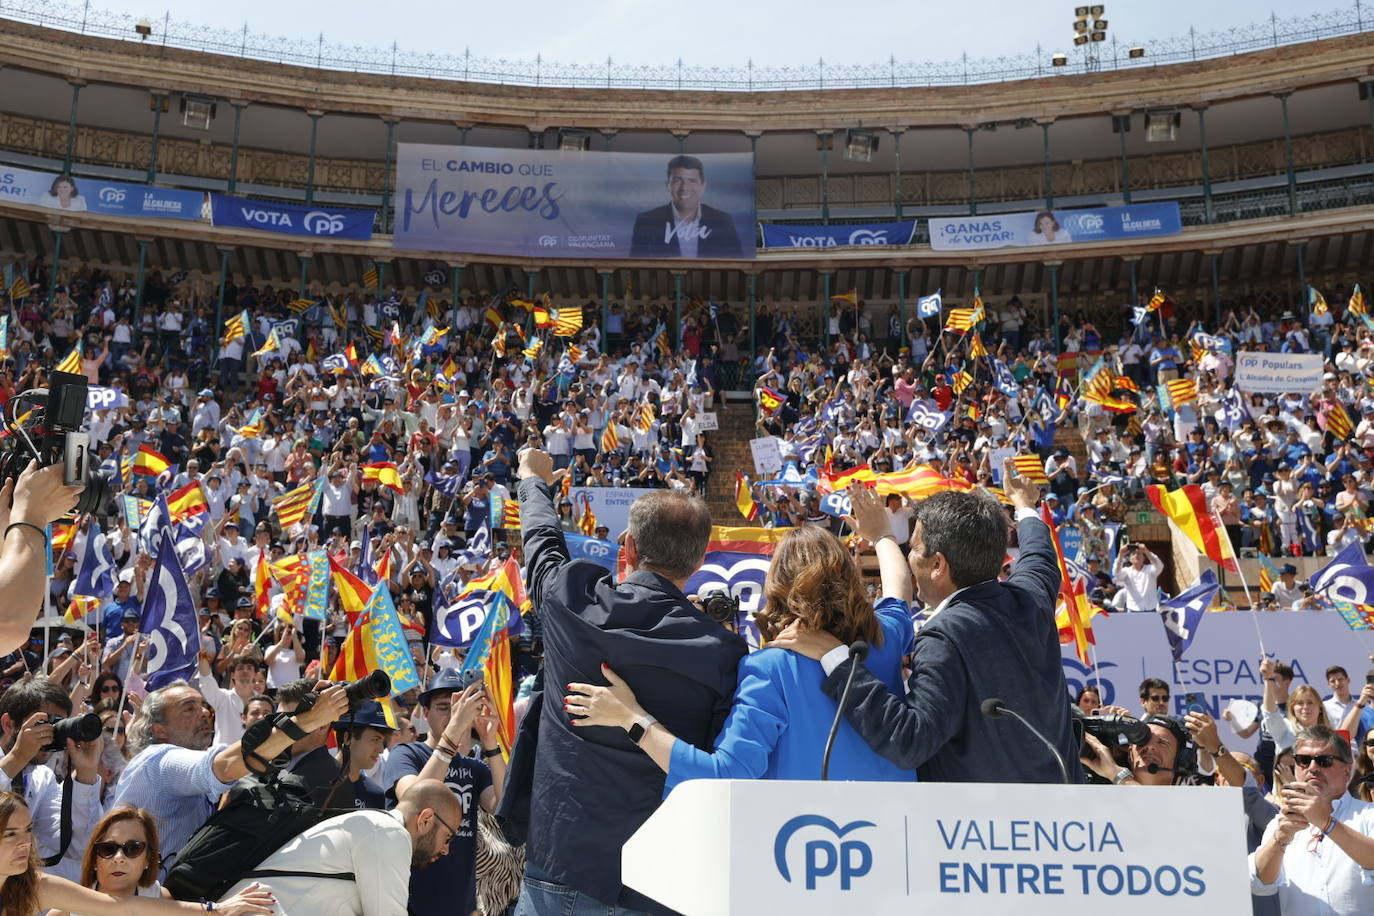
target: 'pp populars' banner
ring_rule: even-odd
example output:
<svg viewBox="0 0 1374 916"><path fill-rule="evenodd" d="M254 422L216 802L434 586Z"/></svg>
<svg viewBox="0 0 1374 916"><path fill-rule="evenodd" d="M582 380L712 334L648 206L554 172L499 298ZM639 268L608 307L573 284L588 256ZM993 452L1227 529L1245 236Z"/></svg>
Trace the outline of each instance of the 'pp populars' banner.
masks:
<svg viewBox="0 0 1374 916"><path fill-rule="evenodd" d="M394 243L398 248L489 254L570 258L738 259L754 257L755 197L751 155L743 153L689 155L555 151L410 144L398 145Z"/></svg>

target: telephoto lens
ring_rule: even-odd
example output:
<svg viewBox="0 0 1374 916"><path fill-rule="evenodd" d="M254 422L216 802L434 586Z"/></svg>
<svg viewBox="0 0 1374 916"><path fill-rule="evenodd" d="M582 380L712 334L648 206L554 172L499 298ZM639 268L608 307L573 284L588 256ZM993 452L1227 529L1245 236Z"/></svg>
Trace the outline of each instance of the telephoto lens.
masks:
<svg viewBox="0 0 1374 916"><path fill-rule="evenodd" d="M68 739L80 742L87 742L97 740L102 735L102 722L96 713L87 713L58 720L52 723L53 733L52 743L43 749L50 751L65 750Z"/></svg>
<svg viewBox="0 0 1374 916"><path fill-rule="evenodd" d="M373 671L364 677L350 683L345 687L350 709L354 709L360 704L368 700L377 700L388 696L391 692L391 679L385 671L379 669Z"/></svg>

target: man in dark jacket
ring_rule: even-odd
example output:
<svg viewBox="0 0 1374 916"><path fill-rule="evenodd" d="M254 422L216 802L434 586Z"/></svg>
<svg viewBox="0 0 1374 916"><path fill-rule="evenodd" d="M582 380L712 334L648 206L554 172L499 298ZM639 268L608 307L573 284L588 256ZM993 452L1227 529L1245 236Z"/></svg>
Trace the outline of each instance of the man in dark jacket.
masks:
<svg viewBox="0 0 1374 916"><path fill-rule="evenodd" d="M631 256L649 258L741 258L741 246L732 214L706 205L701 201L707 185L703 162L696 157L679 154L670 160L667 169L669 203L637 215L632 231Z"/></svg>
<svg viewBox="0 0 1374 916"><path fill-rule="evenodd" d="M1020 554L1007 580L997 580L1005 556L1008 528L1003 508L985 492L944 491L918 503L909 557L920 600L935 611L916 638L908 696L897 698L861 664L856 672L846 717L875 751L896 763L917 770L921 780L1018 783L1063 781L1059 765L1043 744L1012 718L990 719L981 712L982 701L996 696L1040 730L1063 756L1071 781L1081 782L1081 771L1070 722L1069 697L1062 669L1055 610L1061 576L1050 532L1034 511L1039 488L1018 474L1008 459L1004 469L1005 492L1017 510ZM846 647L828 633L805 630L794 624L770 644L820 659L828 674L823 689L837 700L853 664Z"/></svg>
<svg viewBox="0 0 1374 916"><path fill-rule="evenodd" d="M672 911L621 885L621 846L661 804L666 776L619 728L574 728L562 706L563 685L574 681L604 683L600 666L608 664L628 681L646 708L657 709L664 725L682 739L709 751L731 706L744 642L703 614L682 593L686 581L701 566L712 527L708 510L701 501L669 490L640 497L632 506L623 550L631 573L617 585L606 568L590 561L570 559L550 489L567 471L554 472L550 455L531 448L521 454L518 485L528 591L542 622L545 654L544 681L548 686L538 721L538 751L534 758L525 883L516 913L526 916L571 912L578 903L620 913Z"/></svg>

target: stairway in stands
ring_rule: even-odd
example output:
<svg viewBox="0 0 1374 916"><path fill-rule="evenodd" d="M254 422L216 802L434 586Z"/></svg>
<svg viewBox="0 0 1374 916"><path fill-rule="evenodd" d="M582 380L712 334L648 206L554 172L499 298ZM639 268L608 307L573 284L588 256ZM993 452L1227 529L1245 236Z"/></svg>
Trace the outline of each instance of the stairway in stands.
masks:
<svg viewBox="0 0 1374 916"><path fill-rule="evenodd" d="M726 410L717 412L720 430L711 437L715 453L708 485L707 500L714 524L726 526L739 526L748 524L740 515L734 503L734 484L736 471L740 470L754 478L752 453L748 442L755 435L754 412L750 403L736 401Z"/></svg>

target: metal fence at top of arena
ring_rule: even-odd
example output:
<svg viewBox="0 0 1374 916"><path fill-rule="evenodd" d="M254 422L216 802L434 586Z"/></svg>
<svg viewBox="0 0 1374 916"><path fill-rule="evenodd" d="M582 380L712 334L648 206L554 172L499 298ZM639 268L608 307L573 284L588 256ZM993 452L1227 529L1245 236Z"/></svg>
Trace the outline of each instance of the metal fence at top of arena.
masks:
<svg viewBox="0 0 1374 916"><path fill-rule="evenodd" d="M1134 41L1112 40L1069 50L1067 67L1053 67L1050 57L1060 49L1038 47L1030 54L978 58L967 55L944 62L889 60L870 64L838 64L821 59L811 64L787 65L699 66L683 62L653 65L622 64L612 60L583 64L548 61L541 56L521 60L450 54L410 51L399 46L369 47L331 43L323 33L314 38L274 36L252 31L247 23L240 29L212 28L163 16L154 18L93 8L90 4L57 0L0 0L0 18L102 38L265 61L349 72L468 81L482 83L559 88L750 91L917 87L984 84L1086 71L1145 69L1163 64L1219 58L1247 52L1374 30L1374 0L1356 0L1352 5L1326 13L1282 17L1273 12L1263 22L1204 32L1190 27L1186 34ZM1145 47L1145 57L1129 58L1129 48ZM141 36L134 28L143 20L152 30Z"/></svg>

